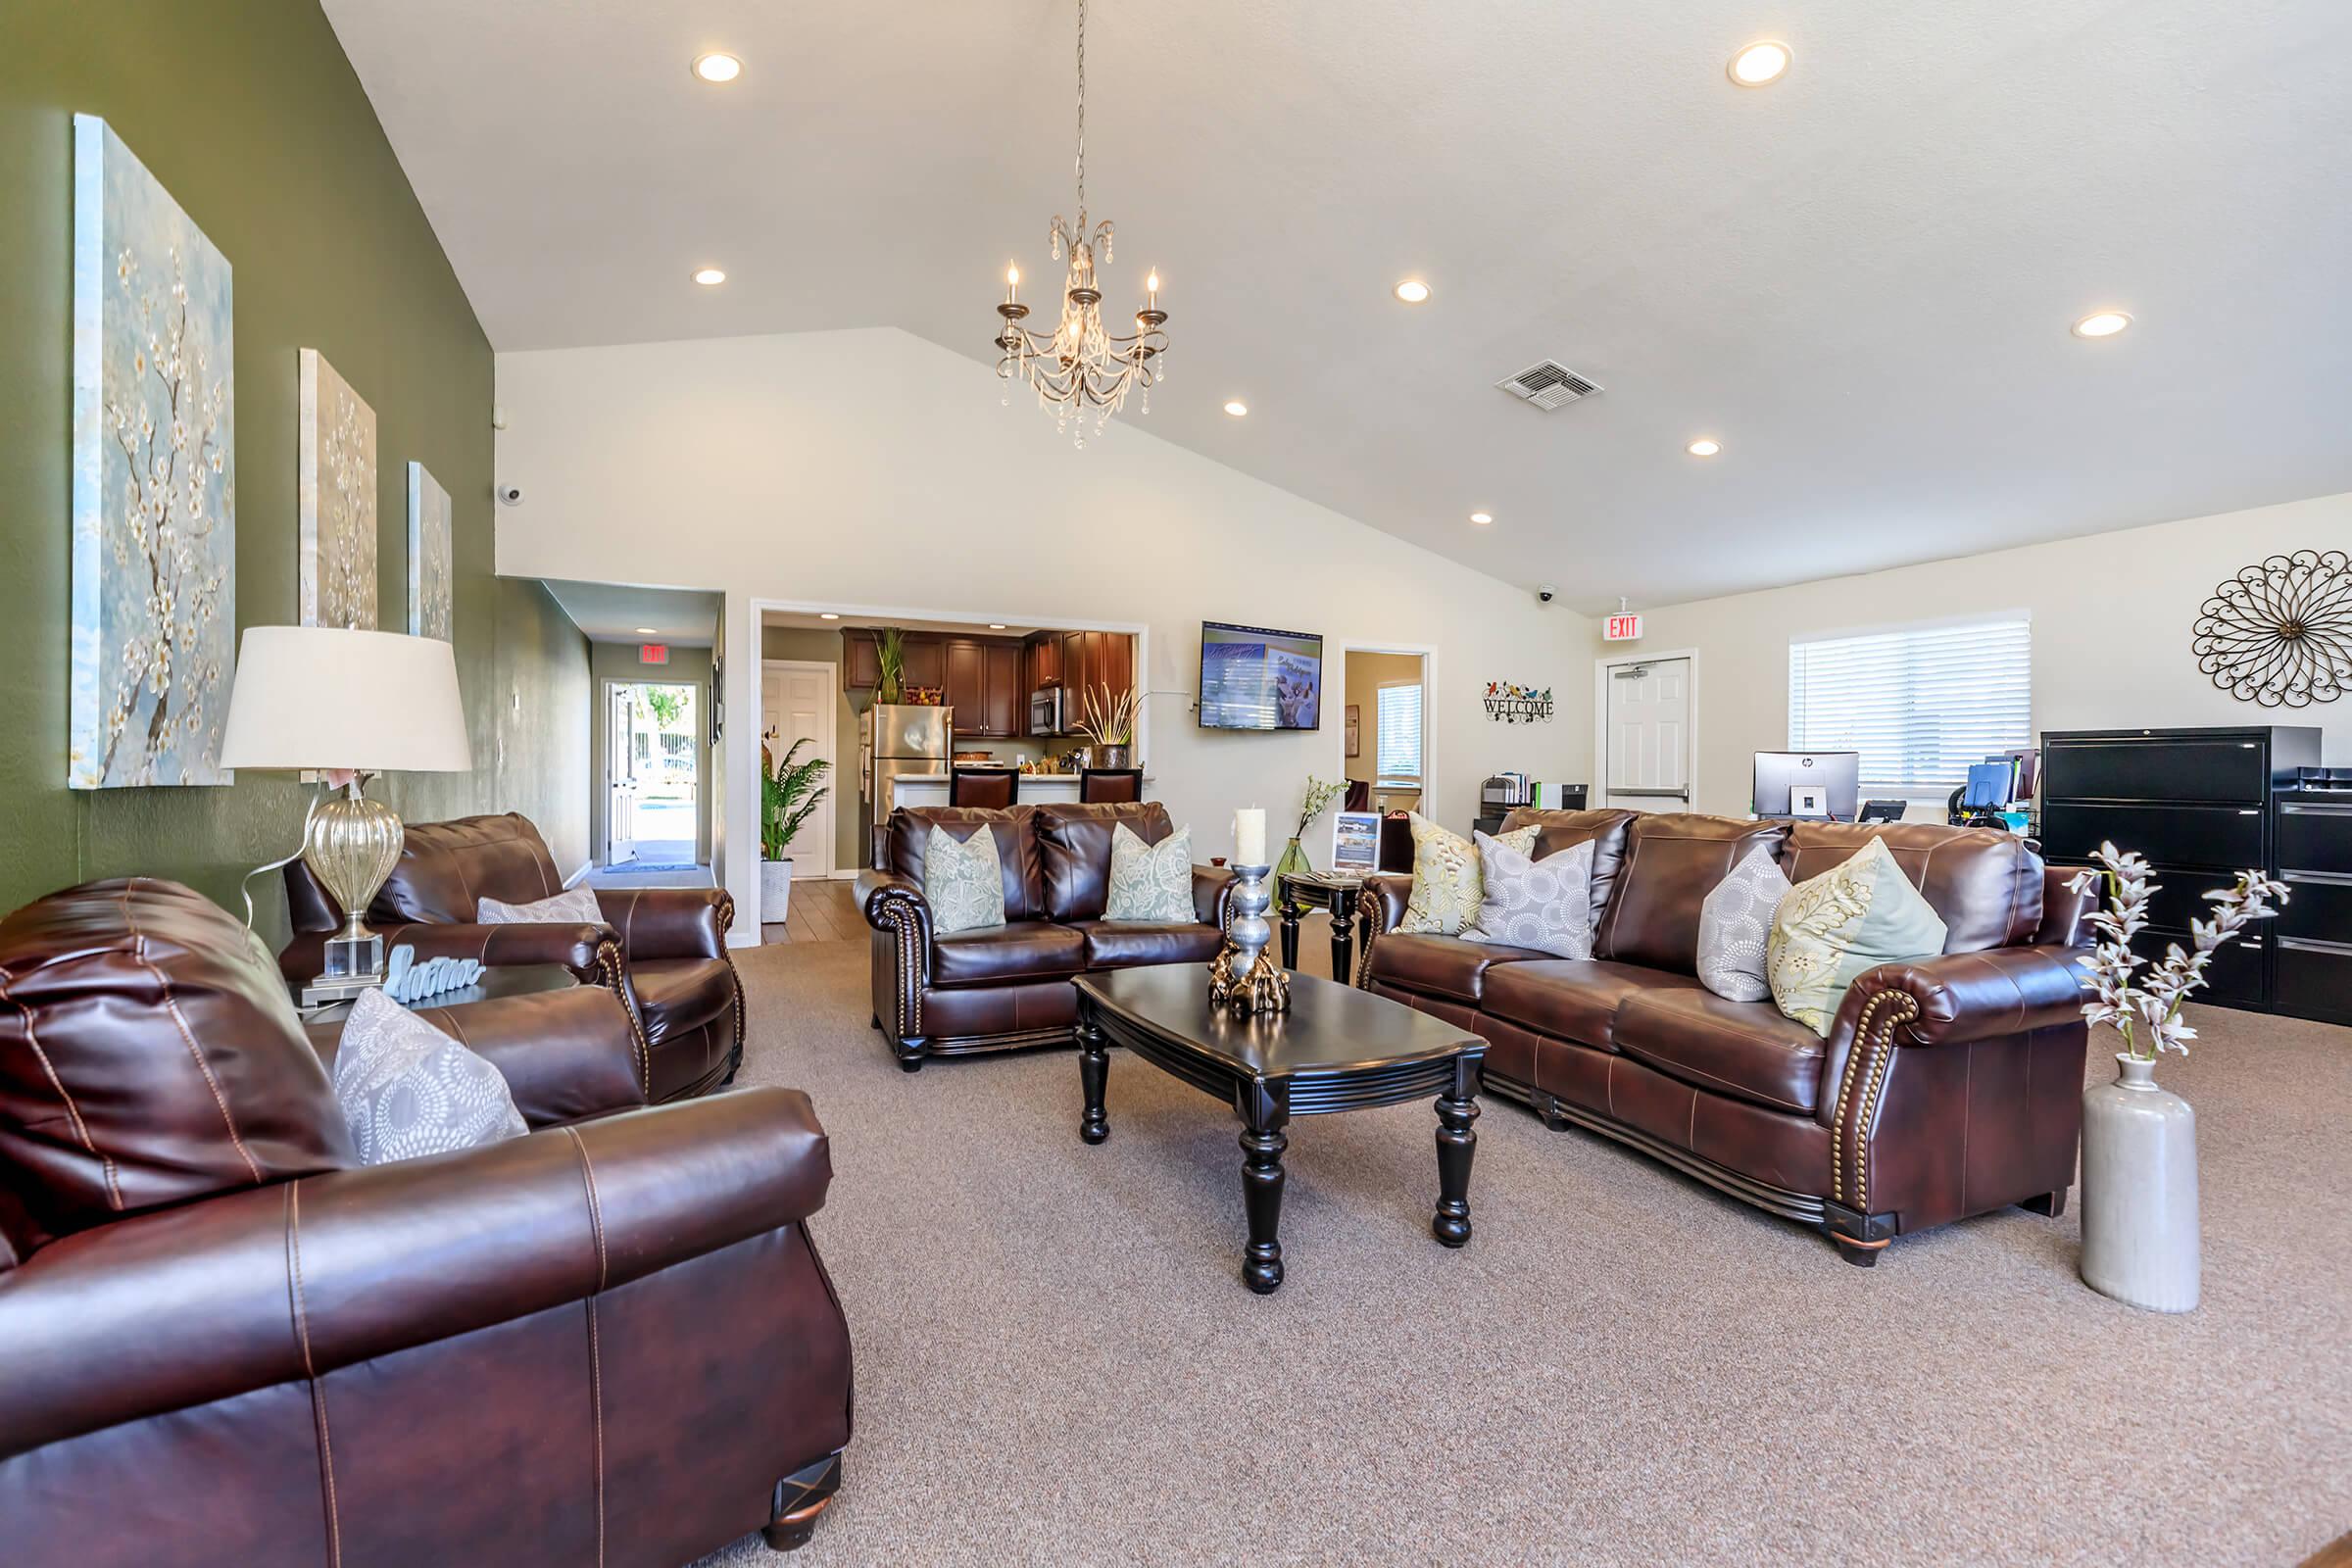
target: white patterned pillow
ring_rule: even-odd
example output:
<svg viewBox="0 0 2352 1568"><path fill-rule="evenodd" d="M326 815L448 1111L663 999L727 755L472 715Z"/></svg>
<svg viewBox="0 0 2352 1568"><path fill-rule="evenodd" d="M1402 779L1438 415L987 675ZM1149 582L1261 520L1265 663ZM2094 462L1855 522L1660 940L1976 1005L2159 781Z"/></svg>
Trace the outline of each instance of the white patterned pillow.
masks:
<svg viewBox="0 0 2352 1568"><path fill-rule="evenodd" d="M983 825L960 843L944 828L934 825L925 849L924 893L931 909L933 932L940 935L1005 924L1005 915L1001 859L990 829Z"/></svg>
<svg viewBox="0 0 2352 1568"><path fill-rule="evenodd" d="M1701 905L1696 968L1698 979L1714 994L1736 1002L1762 1002L1772 996L1767 974L1767 952L1775 911L1791 887L1769 847L1757 846L1708 895Z"/></svg>
<svg viewBox="0 0 2352 1568"><path fill-rule="evenodd" d="M1114 825L1105 920L1164 923L1192 921L1197 917L1192 897L1192 868L1189 827L1180 829L1155 845L1148 845L1123 822Z"/></svg>
<svg viewBox="0 0 2352 1568"><path fill-rule="evenodd" d="M371 1165L468 1149L525 1135L528 1130L497 1066L375 990L362 992L340 1036L334 1067L334 1089L363 1164Z"/></svg>
<svg viewBox="0 0 2352 1568"><path fill-rule="evenodd" d="M1482 900L1482 882L1478 851L1473 843L1415 812L1409 818L1414 848L1413 881L1407 906L1396 929L1399 934L1435 934L1455 936L1476 922ZM1499 835L1494 841L1523 854L1532 854L1540 830L1533 825Z"/></svg>
<svg viewBox="0 0 2352 1568"><path fill-rule="evenodd" d="M1593 926L1590 888L1594 847L1591 839L1540 860L1481 831L1475 835L1482 865L1482 900L1475 925L1460 933L1465 940L1530 949L1572 959L1592 957Z"/></svg>
<svg viewBox="0 0 2352 1568"><path fill-rule="evenodd" d="M515 923L604 923L604 917L594 890L581 886L528 904L514 905L485 896L477 902L477 922L485 924Z"/></svg>

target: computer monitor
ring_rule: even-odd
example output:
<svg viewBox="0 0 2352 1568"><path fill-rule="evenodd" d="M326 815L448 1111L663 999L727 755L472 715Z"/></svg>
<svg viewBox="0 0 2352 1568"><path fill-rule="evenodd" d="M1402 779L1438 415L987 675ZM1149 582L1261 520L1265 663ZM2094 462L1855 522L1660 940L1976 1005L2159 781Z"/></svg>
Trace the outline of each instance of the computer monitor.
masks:
<svg viewBox="0 0 2352 1568"><path fill-rule="evenodd" d="M1850 822L1857 817L1859 786L1859 752L1759 752L1754 755L1752 808L1758 816L1784 816L1791 813L1791 791L1799 786L1823 790L1830 818Z"/></svg>

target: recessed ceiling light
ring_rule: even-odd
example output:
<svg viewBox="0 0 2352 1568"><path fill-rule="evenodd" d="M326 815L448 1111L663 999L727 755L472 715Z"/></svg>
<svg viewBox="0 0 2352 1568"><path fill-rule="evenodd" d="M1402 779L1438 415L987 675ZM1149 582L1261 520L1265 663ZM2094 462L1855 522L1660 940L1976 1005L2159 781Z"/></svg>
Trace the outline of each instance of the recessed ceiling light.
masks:
<svg viewBox="0 0 2352 1568"><path fill-rule="evenodd" d="M988 629L999 631L1007 629L1006 623L989 623Z"/></svg>
<svg viewBox="0 0 2352 1568"><path fill-rule="evenodd" d="M1425 303L1430 297L1430 288L1424 281L1414 278L1408 278L1397 283L1394 291L1397 299L1408 304Z"/></svg>
<svg viewBox="0 0 2352 1568"><path fill-rule="evenodd" d="M707 82L721 83L732 81L741 74L743 67L739 57L723 52L710 52L698 57L692 65L696 76Z"/></svg>
<svg viewBox="0 0 2352 1568"><path fill-rule="evenodd" d="M1229 400L1223 406L1224 410L1229 416L1240 417L1248 415L1249 409L1247 404L1239 400Z"/></svg>
<svg viewBox="0 0 2352 1568"><path fill-rule="evenodd" d="M1786 43L1768 39L1749 43L1733 56L1727 69L1732 81L1743 86L1762 86L1777 80L1786 73L1792 62L1792 52Z"/></svg>
<svg viewBox="0 0 2352 1568"><path fill-rule="evenodd" d="M2119 334L2132 324L2132 318L2124 312L2102 311L2085 317L2075 322L2071 330L2074 335L2082 338L2103 338Z"/></svg>
<svg viewBox="0 0 2352 1568"><path fill-rule="evenodd" d="M724 270L713 267L707 267L697 270L693 275L694 282L706 286L713 286L725 281L727 275Z"/></svg>
<svg viewBox="0 0 2352 1568"><path fill-rule="evenodd" d="M819 618L826 620L838 620L840 617L838 613L834 612L819 612Z"/></svg>
<svg viewBox="0 0 2352 1568"><path fill-rule="evenodd" d="M1711 438L1700 438L1688 443L1686 450L1691 456L1704 458L1714 456L1720 453L1722 444Z"/></svg>
<svg viewBox="0 0 2352 1568"><path fill-rule="evenodd" d="M658 635L658 629L651 626L640 626L635 628L636 634L649 636Z"/></svg>
<svg viewBox="0 0 2352 1568"><path fill-rule="evenodd" d="M1470 519L1473 523L1483 525L1491 524L1494 519L1491 514L1484 512L1475 512L1470 514Z"/></svg>

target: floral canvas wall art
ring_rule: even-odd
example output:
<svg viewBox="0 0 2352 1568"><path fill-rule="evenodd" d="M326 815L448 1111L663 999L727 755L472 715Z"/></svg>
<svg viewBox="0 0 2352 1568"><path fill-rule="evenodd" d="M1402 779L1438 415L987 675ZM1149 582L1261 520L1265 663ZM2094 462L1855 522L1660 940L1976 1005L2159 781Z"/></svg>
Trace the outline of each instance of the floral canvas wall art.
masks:
<svg viewBox="0 0 2352 1568"><path fill-rule="evenodd" d="M300 350L300 407L298 506L300 624L375 630L377 623L376 558L377 501L376 422L372 411L316 349Z"/></svg>
<svg viewBox="0 0 2352 1568"><path fill-rule="evenodd" d="M409 633L454 642L453 587L454 581L451 498L419 462L408 464L408 492Z"/></svg>
<svg viewBox="0 0 2352 1568"><path fill-rule="evenodd" d="M72 657L68 783L73 788L230 783L218 759L234 658L235 504L231 266L101 118L78 114L74 119Z"/></svg>

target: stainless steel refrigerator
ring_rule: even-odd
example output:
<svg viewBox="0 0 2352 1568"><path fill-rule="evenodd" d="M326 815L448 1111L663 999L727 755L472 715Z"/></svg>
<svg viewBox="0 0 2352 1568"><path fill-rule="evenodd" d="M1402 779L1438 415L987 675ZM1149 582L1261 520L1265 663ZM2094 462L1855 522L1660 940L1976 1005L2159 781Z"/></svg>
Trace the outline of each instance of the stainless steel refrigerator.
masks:
<svg viewBox="0 0 2352 1568"><path fill-rule="evenodd" d="M876 828L886 822L892 808L895 781L904 774L941 774L949 770L952 749L952 708L941 706L876 705L862 711L859 723L860 837L871 865L878 860Z"/></svg>

